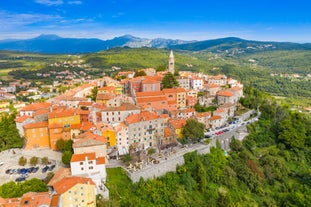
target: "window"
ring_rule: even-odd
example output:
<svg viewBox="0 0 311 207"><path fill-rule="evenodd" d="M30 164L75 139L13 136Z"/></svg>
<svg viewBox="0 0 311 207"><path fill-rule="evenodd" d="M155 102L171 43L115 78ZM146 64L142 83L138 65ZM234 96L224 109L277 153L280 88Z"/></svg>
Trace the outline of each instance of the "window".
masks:
<svg viewBox="0 0 311 207"><path fill-rule="evenodd" d="M80 165L83 165L83 162L80 162Z"/></svg>
<svg viewBox="0 0 311 207"><path fill-rule="evenodd" d="M88 161L88 164L93 164L93 161Z"/></svg>
<svg viewBox="0 0 311 207"><path fill-rule="evenodd" d="M90 170L94 169L93 168L93 166L89 167Z"/></svg>
<svg viewBox="0 0 311 207"><path fill-rule="evenodd" d="M83 169L85 168L81 167L81 171L85 170Z"/></svg>

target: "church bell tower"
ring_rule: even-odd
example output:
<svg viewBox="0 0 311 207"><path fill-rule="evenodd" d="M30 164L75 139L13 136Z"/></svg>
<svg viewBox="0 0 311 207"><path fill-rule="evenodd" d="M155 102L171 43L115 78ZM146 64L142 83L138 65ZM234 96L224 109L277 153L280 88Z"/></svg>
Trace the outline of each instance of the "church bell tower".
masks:
<svg viewBox="0 0 311 207"><path fill-rule="evenodd" d="M172 73L173 75L175 70L174 67L174 57L172 49L169 56L169 61L168 72Z"/></svg>

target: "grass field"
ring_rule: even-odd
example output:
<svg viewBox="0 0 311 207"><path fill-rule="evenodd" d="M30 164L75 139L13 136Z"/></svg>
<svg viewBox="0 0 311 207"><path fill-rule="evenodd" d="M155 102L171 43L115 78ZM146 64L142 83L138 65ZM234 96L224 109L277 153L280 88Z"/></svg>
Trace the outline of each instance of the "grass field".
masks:
<svg viewBox="0 0 311 207"><path fill-rule="evenodd" d="M131 182L129 178L127 176L124 170L120 167L116 168L107 168L107 186L109 190L109 195L111 199L119 200L122 194L123 195L127 195L130 190Z"/></svg>

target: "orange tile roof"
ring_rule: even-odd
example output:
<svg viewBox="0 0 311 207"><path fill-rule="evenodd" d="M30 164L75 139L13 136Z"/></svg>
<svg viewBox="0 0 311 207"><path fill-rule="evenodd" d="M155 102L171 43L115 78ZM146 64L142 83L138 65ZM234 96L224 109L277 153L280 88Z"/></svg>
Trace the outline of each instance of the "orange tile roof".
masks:
<svg viewBox="0 0 311 207"><path fill-rule="evenodd" d="M115 97L117 95L109 93L105 93L103 94L97 94L96 100L109 100Z"/></svg>
<svg viewBox="0 0 311 207"><path fill-rule="evenodd" d="M96 158L95 152L93 152L91 153L75 154L72 155L71 162L76 162L85 161L85 159L87 156L88 160L95 160Z"/></svg>
<svg viewBox="0 0 311 207"><path fill-rule="evenodd" d="M55 110L49 113L48 116L49 119L56 118L67 117L77 115L77 110L75 109L59 109Z"/></svg>
<svg viewBox="0 0 311 207"><path fill-rule="evenodd" d="M80 130L84 131L88 131L89 130L93 127L94 127L93 123L89 122L82 122Z"/></svg>
<svg viewBox="0 0 311 207"><path fill-rule="evenodd" d="M86 115L90 114L90 111L88 110L79 110L78 108L77 113L78 114L82 115Z"/></svg>
<svg viewBox="0 0 311 207"><path fill-rule="evenodd" d="M210 119L211 121L216 120L218 120L222 118L221 116L212 116Z"/></svg>
<svg viewBox="0 0 311 207"><path fill-rule="evenodd" d="M33 116L36 116L46 114L46 115L51 111L48 109L39 109L41 110L37 110L34 114Z"/></svg>
<svg viewBox="0 0 311 207"><path fill-rule="evenodd" d="M217 92L217 95L220 96L230 97L234 95L229 91L227 90L225 90Z"/></svg>
<svg viewBox="0 0 311 207"><path fill-rule="evenodd" d="M54 175L47 185L50 186L52 186L57 182L65 177L67 177L71 175L71 173L70 168L66 168L60 167L55 173Z"/></svg>
<svg viewBox="0 0 311 207"><path fill-rule="evenodd" d="M202 113L197 113L196 116L200 118L204 117L208 117L212 115L211 114L210 112L204 112Z"/></svg>
<svg viewBox="0 0 311 207"><path fill-rule="evenodd" d="M185 126L186 122L186 120L184 119L170 119L169 122L175 129L179 129Z"/></svg>
<svg viewBox="0 0 311 207"><path fill-rule="evenodd" d="M51 200L49 192L42 192L38 193L34 192L28 192L30 193L25 193L22 197L20 201L20 207L37 206L47 205L48 207L50 204ZM25 203L26 202L28 203Z"/></svg>
<svg viewBox="0 0 311 207"><path fill-rule="evenodd" d="M238 86L236 86L231 88L230 89L230 90L237 91L243 90L243 88Z"/></svg>
<svg viewBox="0 0 311 207"><path fill-rule="evenodd" d="M161 91L155 91L151 92L136 92L136 97L143 97L158 96L162 96L165 94Z"/></svg>
<svg viewBox="0 0 311 207"><path fill-rule="evenodd" d="M138 103L153 102L163 101L167 101L166 97L162 96L164 97L144 97L136 98Z"/></svg>
<svg viewBox="0 0 311 207"><path fill-rule="evenodd" d="M217 113L221 113L225 112L225 110L220 108L215 111L213 111Z"/></svg>
<svg viewBox="0 0 311 207"><path fill-rule="evenodd" d="M45 122L39 122L27 124L23 126L25 129L40 128L48 127L48 122L47 121Z"/></svg>
<svg viewBox="0 0 311 207"><path fill-rule="evenodd" d="M106 161L105 157L98 157L96 160L96 164L99 165L107 163L106 162Z"/></svg>
<svg viewBox="0 0 311 207"><path fill-rule="evenodd" d="M108 107L102 110L105 112L110 111L123 111L134 110L138 110L140 109L136 106L132 104L128 103L124 103L119 107Z"/></svg>
<svg viewBox="0 0 311 207"><path fill-rule="evenodd" d="M54 184L53 186L55 190L58 194L62 194L66 192L76 185L76 184L80 184L95 185L91 178L87 178L75 176L71 176L73 177L67 177L62 179Z"/></svg>
<svg viewBox="0 0 311 207"><path fill-rule="evenodd" d="M50 207L59 207L59 204L58 206L60 195L58 194L54 194L51 199Z"/></svg>
<svg viewBox="0 0 311 207"><path fill-rule="evenodd" d="M51 106L53 104L45 102L40 103L42 102L38 103L34 103L26 106L21 109L20 111L34 111L39 110L43 108L47 108Z"/></svg>
<svg viewBox="0 0 311 207"><path fill-rule="evenodd" d="M164 137L169 137L173 135L172 130L170 128L166 127L164 129Z"/></svg>
<svg viewBox="0 0 311 207"><path fill-rule="evenodd" d="M169 88L161 90L164 92L162 93L181 93L188 92L183 88Z"/></svg>
<svg viewBox="0 0 311 207"><path fill-rule="evenodd" d="M19 117L15 119L15 122L17 122L21 123L28 119L28 118L33 119L29 116L24 115L24 116Z"/></svg>
<svg viewBox="0 0 311 207"><path fill-rule="evenodd" d="M126 118L126 122L129 124L137 123L143 121L147 121L156 119L160 118L156 113L147 111L142 111L142 112L138 114L134 114L129 116Z"/></svg>
<svg viewBox="0 0 311 207"><path fill-rule="evenodd" d="M167 103L170 105L176 105L177 103L177 101L168 101Z"/></svg>
<svg viewBox="0 0 311 207"><path fill-rule="evenodd" d="M186 113L191 113L195 112L195 109L193 108L188 108L184 110Z"/></svg>
<svg viewBox="0 0 311 207"><path fill-rule="evenodd" d="M93 103L90 101L80 101L78 105L81 106L92 106Z"/></svg>

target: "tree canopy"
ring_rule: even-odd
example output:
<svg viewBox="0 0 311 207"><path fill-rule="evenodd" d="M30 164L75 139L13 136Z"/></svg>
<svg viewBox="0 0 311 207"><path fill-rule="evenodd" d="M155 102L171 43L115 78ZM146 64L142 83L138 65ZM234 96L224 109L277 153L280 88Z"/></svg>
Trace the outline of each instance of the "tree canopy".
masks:
<svg viewBox="0 0 311 207"><path fill-rule="evenodd" d="M1 151L12 148L19 148L23 146L24 141L20 136L18 131L16 127L16 124L14 120L15 118L15 114L9 114L11 115L5 114L0 117L0 151Z"/></svg>
<svg viewBox="0 0 311 207"><path fill-rule="evenodd" d="M203 124L199 122L195 119L188 119L185 126L184 127L182 133L184 138L186 138L194 142L198 141L204 138L204 132L205 128L204 124Z"/></svg>
<svg viewBox="0 0 311 207"><path fill-rule="evenodd" d="M164 77L162 81L162 87L165 88L171 88L179 86L179 83L178 82L172 73L168 72Z"/></svg>
<svg viewBox="0 0 311 207"><path fill-rule="evenodd" d="M0 186L0 197L6 198L10 198L21 197L24 193L31 192L47 192L48 190L46 184L40 180L35 178L32 178L34 179L23 181L25 182L17 183L11 181Z"/></svg>

